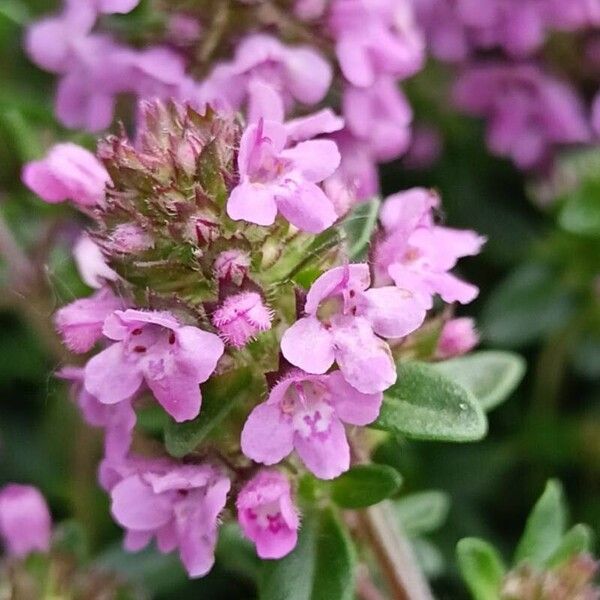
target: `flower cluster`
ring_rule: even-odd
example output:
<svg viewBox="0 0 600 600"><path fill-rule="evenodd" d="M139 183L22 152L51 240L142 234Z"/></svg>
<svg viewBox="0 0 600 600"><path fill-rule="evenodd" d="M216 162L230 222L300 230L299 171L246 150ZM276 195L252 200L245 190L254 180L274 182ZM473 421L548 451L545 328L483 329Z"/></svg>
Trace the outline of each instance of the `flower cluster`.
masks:
<svg viewBox="0 0 600 600"><path fill-rule="evenodd" d="M542 54L545 44L553 44L550 34L556 31L571 32L592 30L600 25L600 6L596 1L580 0L491 0L487 2L468 0L416 0L415 6L419 24L425 33L429 50L435 58L461 66L455 92L456 105L467 113L485 118L487 123L487 140L490 150L495 154L509 158L520 168L530 170L547 166L557 147L590 142L592 134L587 106L575 86L555 75L562 70L554 67L548 58L553 52Z"/></svg>
<svg viewBox="0 0 600 600"><path fill-rule="evenodd" d="M473 232L442 227L435 219L440 200L433 192L418 188L390 197L382 206L369 261L353 263L347 253L341 221L354 202L377 191L376 163L397 157L407 148L411 110L396 84L421 68L425 49L408 0L297 2L298 26L318 31L337 61L338 71L315 46L289 44L262 32L243 35L233 55L210 65L202 82L188 79L178 58L163 48L130 51L91 28L98 13L129 10L133 2L68 3L61 16L34 25L27 41L33 57L62 76L58 95L78 103L65 122L94 129L109 124L115 94L126 91L142 96L169 96L170 101L145 100L138 105L134 139L123 133L100 140L97 154L63 143L24 169L23 181L49 203L68 199L88 217L89 228L73 250L84 279L97 291L58 310L54 323L70 352L87 355L84 367L63 367L58 375L72 384L73 396L88 423L105 429L105 456L100 469L101 486L110 494L112 517L126 530L125 547L134 552L154 540L160 552L177 552L191 577L202 576L211 568L220 520L236 515L241 528L263 558L280 558L294 548L301 515L295 495L298 475L309 471L319 479L333 479L351 467L350 434L345 425L365 427L377 420L385 391L395 383L402 342L421 328L438 303L469 303L478 290L451 273L459 258L479 253L484 240ZM236 404L220 424L220 432L175 458L144 443L147 433L136 415L155 402L168 414L172 431L182 423L205 423L203 404L213 400L216 386ZM464 353L477 342L474 327L449 321L430 360ZM56 27L70 27L46 64L35 50ZM324 103L333 84L340 89L343 119ZM251 376L235 388L241 372ZM250 14L260 14L259 8L245 5Z"/></svg>

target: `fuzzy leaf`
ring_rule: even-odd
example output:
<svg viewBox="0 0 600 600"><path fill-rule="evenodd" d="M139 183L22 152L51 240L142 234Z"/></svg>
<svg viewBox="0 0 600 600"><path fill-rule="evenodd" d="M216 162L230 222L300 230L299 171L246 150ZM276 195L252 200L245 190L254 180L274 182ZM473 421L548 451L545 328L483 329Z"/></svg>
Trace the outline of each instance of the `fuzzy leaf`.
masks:
<svg viewBox="0 0 600 600"><path fill-rule="evenodd" d="M505 572L502 560L495 549L489 543L477 538L466 538L459 541L457 548L458 563L462 576L468 587L474 600L498 600L500 589Z"/></svg>
<svg viewBox="0 0 600 600"><path fill-rule="evenodd" d="M515 555L515 563L527 562L540 568L557 550L562 540L566 525L566 509L561 485L556 480L550 480L546 485L544 492L535 505L528 517L523 535L518 545Z"/></svg>
<svg viewBox="0 0 600 600"><path fill-rule="evenodd" d="M354 596L354 573L355 555L352 543L345 528L333 510L328 508L317 514L309 514L304 517L297 547L289 555L278 561L263 561L259 584L259 600L351 600Z"/></svg>
<svg viewBox="0 0 600 600"><path fill-rule="evenodd" d="M450 506L450 501L448 495L440 491L431 490L423 492L411 494L399 499L395 503L396 511L403 528L409 536L413 537L434 531L443 525L447 517Z"/></svg>
<svg viewBox="0 0 600 600"><path fill-rule="evenodd" d="M203 402L199 416L193 420L181 424L169 419L164 431L165 444L168 451L172 456L181 457L195 449L234 408L247 394L252 382L252 373L250 369L241 369L233 373L213 378L202 387Z"/></svg>
<svg viewBox="0 0 600 600"><path fill-rule="evenodd" d="M472 441L481 439L487 433L487 421L480 404L471 392L440 373L431 365L416 362L399 364L397 382L385 392L383 405L379 417L372 427L413 438L446 441Z"/></svg>
<svg viewBox="0 0 600 600"><path fill-rule="evenodd" d="M372 465L357 465L336 479L331 483L332 491L332 497L335 503L344 508L361 508L376 504L394 494L401 486L402 478L396 469L388 466L371 464Z"/></svg>
<svg viewBox="0 0 600 600"><path fill-rule="evenodd" d="M480 402L484 410L489 411L507 399L519 384L525 373L526 365L524 360L514 353L502 351L480 351L471 354L442 362L435 365L436 370L471 391Z"/></svg>

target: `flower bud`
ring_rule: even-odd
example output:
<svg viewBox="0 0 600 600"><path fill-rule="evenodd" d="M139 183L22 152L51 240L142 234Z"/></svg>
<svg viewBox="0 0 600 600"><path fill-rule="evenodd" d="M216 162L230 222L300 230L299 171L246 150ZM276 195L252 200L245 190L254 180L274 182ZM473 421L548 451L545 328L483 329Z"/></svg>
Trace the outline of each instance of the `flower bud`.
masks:
<svg viewBox="0 0 600 600"><path fill-rule="evenodd" d="M259 294L255 292L242 292L226 299L219 309L214 312L212 319L213 325L218 329L221 336L231 345L235 347L242 347L258 334L271 328L272 313L270 309L265 306Z"/></svg>
<svg viewBox="0 0 600 600"><path fill-rule="evenodd" d="M50 548L51 528L51 516L45 500L39 491L31 486L15 484L8 484L0 492L0 534L9 554L21 558L35 551L47 552Z"/></svg>
<svg viewBox="0 0 600 600"><path fill-rule="evenodd" d="M248 275L250 264L250 256L246 252L235 249L221 252L217 257L214 263L214 271L218 279L226 281L230 280L236 285L241 285L244 279Z"/></svg>
<svg viewBox="0 0 600 600"><path fill-rule="evenodd" d="M479 343L479 336L472 318L465 317L449 320L443 327L438 343L436 354L438 358L445 359L464 354L473 349Z"/></svg>

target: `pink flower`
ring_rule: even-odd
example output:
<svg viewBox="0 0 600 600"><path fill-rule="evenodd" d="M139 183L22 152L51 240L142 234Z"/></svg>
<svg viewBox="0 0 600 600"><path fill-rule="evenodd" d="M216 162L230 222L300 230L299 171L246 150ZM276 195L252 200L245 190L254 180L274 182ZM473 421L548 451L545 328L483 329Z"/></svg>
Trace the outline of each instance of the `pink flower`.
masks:
<svg viewBox="0 0 600 600"><path fill-rule="evenodd" d="M114 469L110 492L111 498L111 512L116 521L127 530L124 545L128 551L135 552L146 546L155 537L160 552L168 553L178 549L180 557L190 577L204 576L211 568L214 562L214 550L217 538L218 517L224 507L231 482L216 468L209 465L181 465L165 460L130 460Z"/></svg>
<svg viewBox="0 0 600 600"><path fill-rule="evenodd" d="M243 347L259 333L271 329L272 311L265 306L260 295L255 292L243 292L227 297L221 306L213 313L212 322L223 339L234 347Z"/></svg>
<svg viewBox="0 0 600 600"><path fill-rule="evenodd" d="M450 320L444 324L438 343L436 352L436 356L441 359L445 359L464 354L473 349L479 342L479 336L472 318L464 317Z"/></svg>
<svg viewBox="0 0 600 600"><path fill-rule="evenodd" d="M81 412L86 423L94 427L99 427L105 429L104 442L105 457L112 460L118 460L124 458L131 447L132 435L136 422L136 415L130 398L115 405L102 404L84 388L84 369L77 367L65 367L56 374L60 378L71 382L71 393Z"/></svg>
<svg viewBox="0 0 600 600"><path fill-rule="evenodd" d="M102 330L105 319L116 310L124 308L124 302L113 294L108 288L104 288L94 294L90 297L77 300L70 304L63 307L57 311L54 321L57 330L61 335L64 343L73 353L87 353L102 336Z"/></svg>
<svg viewBox="0 0 600 600"><path fill-rule="evenodd" d="M233 62L218 64L202 87L207 101L215 100L225 103L230 109L239 110L246 101L249 107L250 122L255 120L252 116L261 103L261 99L253 94L262 92L261 88L253 88L252 83L259 82L272 88L281 98L286 108L290 109L295 101L312 106L322 100L330 87L332 76L331 66L321 55L309 46L287 47L276 38L265 34L254 34L247 37L238 44Z"/></svg>
<svg viewBox="0 0 600 600"><path fill-rule="evenodd" d="M127 13L131 11L139 4L140 0L94 0L98 12L107 13Z"/></svg>
<svg viewBox="0 0 600 600"><path fill-rule="evenodd" d="M261 121L257 124L250 125L243 134L238 159L241 183L234 188L227 203L227 214L234 220L243 220L263 226L273 225L278 211L291 223L303 231L318 233L332 225L337 218L332 202L316 184L332 174L340 163L340 156L335 143L329 140L313 140L300 143L291 148L286 148L287 134L284 126L276 121Z"/></svg>
<svg viewBox="0 0 600 600"><path fill-rule="evenodd" d="M0 534L8 554L18 558L22 558L35 551L46 552L50 550L51 536L51 516L45 500L41 493L32 486L16 484L9 484L0 489Z"/></svg>
<svg viewBox="0 0 600 600"><path fill-rule="evenodd" d="M382 286L392 281L400 288L408 290L418 298L425 308L431 308L433 295L439 294L445 302L469 303L478 295L478 289L449 273L460 257L475 255L480 251L485 239L474 232L443 227L434 224L432 211L439 207L439 199L436 194L423 188L414 188L389 197L383 204L379 215L386 236L375 247L374 269L377 283Z"/></svg>
<svg viewBox="0 0 600 600"><path fill-rule="evenodd" d="M200 411L201 397L198 385L209 378L224 350L223 342L216 335L191 326L182 326L170 313L128 309L124 311L117 311L106 319L102 333L114 343L91 359L86 365L84 381L86 390L104 404L115 404L133 396L144 381L167 412L178 422L195 418Z"/></svg>
<svg viewBox="0 0 600 600"><path fill-rule="evenodd" d="M308 292L305 308L307 316L299 320L284 333L281 342L282 353L289 362L309 373L323 374L336 362L347 382L362 393L371 394L383 391L396 382L396 369L387 343L379 337L392 338L404 337L416 329L423 323L426 311L416 297L411 293L393 286L368 289L370 285L369 267L365 264L353 264L331 269L318 278Z"/></svg>
<svg viewBox="0 0 600 600"><path fill-rule="evenodd" d="M291 552L296 545L298 536L299 518L291 496L290 484L287 478L279 472L274 470L262 470L245 484L238 495L236 503L238 514L238 520L244 535L253 541L256 545L258 556L263 559L279 559Z"/></svg>
<svg viewBox="0 0 600 600"><path fill-rule="evenodd" d="M238 286L242 284L249 271L250 265L250 255L246 252L235 249L221 252L217 257L214 263L214 272L219 280L227 281L231 281Z"/></svg>
<svg viewBox="0 0 600 600"><path fill-rule="evenodd" d="M47 202L54 203L70 200L81 206L92 206L103 205L105 188L110 181L109 175L98 159L89 151L73 143L62 143L52 147L44 159L28 163L24 168L22 176L23 182L35 193Z"/></svg>
<svg viewBox="0 0 600 600"><path fill-rule="evenodd" d="M99 246L86 234L82 234L73 247L73 254L80 276L87 285L92 288L99 289L105 286L107 281L117 281L119 278L118 274L107 265L105 258Z"/></svg>
<svg viewBox="0 0 600 600"><path fill-rule="evenodd" d="M412 110L406 98L398 88L397 83L390 77L380 77L373 85L366 88L347 86L344 92L343 101L343 110L346 124L350 132L370 148L374 157L379 161L388 161L398 157L407 149L410 141L410 124L412 120Z"/></svg>
<svg viewBox="0 0 600 600"><path fill-rule="evenodd" d="M296 370L273 388L267 401L255 407L250 414L242 431L241 446L245 455L257 462L270 465L280 462L295 449L307 468L321 479L333 479L349 468L350 452L343 423L362 426L373 422L378 416L382 400L381 392L371 394L361 393L349 384L339 370L327 375L313 375Z"/></svg>
<svg viewBox="0 0 600 600"><path fill-rule="evenodd" d="M107 245L110 249L110 251L123 254L137 254L153 248L154 242L150 234L135 224L129 223L123 223L116 226L114 230L110 233L110 238Z"/></svg>
<svg viewBox="0 0 600 600"><path fill-rule="evenodd" d="M387 74L402 78L415 74L423 65L425 44L420 31L415 24L411 3L407 0L335 0L332 4L329 21L329 25L336 42L336 52L342 72L348 81L358 87L370 87L380 74Z"/></svg>

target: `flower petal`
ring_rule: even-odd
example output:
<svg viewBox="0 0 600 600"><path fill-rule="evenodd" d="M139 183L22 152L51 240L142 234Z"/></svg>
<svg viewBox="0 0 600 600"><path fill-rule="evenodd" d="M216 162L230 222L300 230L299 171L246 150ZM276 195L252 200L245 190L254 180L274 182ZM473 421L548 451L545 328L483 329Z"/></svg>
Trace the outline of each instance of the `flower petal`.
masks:
<svg viewBox="0 0 600 600"><path fill-rule="evenodd" d="M142 374L136 365L127 361L122 342L118 342L110 346L89 360L85 367L84 376L84 384L87 391L97 398L99 402L106 404L114 404L132 397L140 386L143 380Z"/></svg>
<svg viewBox="0 0 600 600"><path fill-rule="evenodd" d="M297 433L294 438L295 449L307 468L316 476L322 479L333 479L348 469L350 464L350 451L343 424L335 417L331 422L329 431L305 438Z"/></svg>
<svg viewBox="0 0 600 600"><path fill-rule="evenodd" d="M247 419L241 434L241 446L243 453L254 461L269 465L278 463L293 451L293 432L292 425L282 412L278 405L263 403L254 408Z"/></svg>
<svg viewBox="0 0 600 600"><path fill-rule="evenodd" d="M233 189L227 203L227 213L230 218L234 220L242 220L259 225L265 226L269 226L274 223L277 213L277 205L275 200L273 187L266 185L246 183L242 183Z"/></svg>
<svg viewBox="0 0 600 600"><path fill-rule="evenodd" d="M313 183L318 183L333 174L340 164L341 156L336 143L331 140L320 139L301 142L292 147L281 152L281 156L293 162L295 170L300 171L306 180Z"/></svg>
<svg viewBox="0 0 600 600"><path fill-rule="evenodd" d="M383 399L383 394L380 392L372 394L365 394L358 391L347 382L340 371L335 371L329 375L329 388L332 394L331 399L337 415L342 421L353 425L364 426L369 424L377 419Z"/></svg>
<svg viewBox="0 0 600 600"><path fill-rule="evenodd" d="M388 345L374 334L368 321L364 318L340 317L335 320L332 330L335 350L335 359L346 381L360 392L370 394L383 391L395 383L397 375L395 365Z"/></svg>
<svg viewBox="0 0 600 600"><path fill-rule="evenodd" d="M282 334L281 350L285 358L291 363L309 373L318 374L325 373L331 366L334 360L334 356L331 335L315 317L306 317L298 321Z"/></svg>
<svg viewBox="0 0 600 600"><path fill-rule="evenodd" d="M278 208L282 215L291 223L301 230L311 233L320 233L332 225L338 218L333 204L319 187L311 183L303 183L293 189L292 193L283 195L278 194L276 199Z"/></svg>
<svg viewBox="0 0 600 600"><path fill-rule="evenodd" d="M377 288L372 288L363 293L368 302L365 315L372 325L374 332L383 337L392 338L404 337L419 328L424 322L426 315L426 310L418 296L404 289L392 286Z"/></svg>

